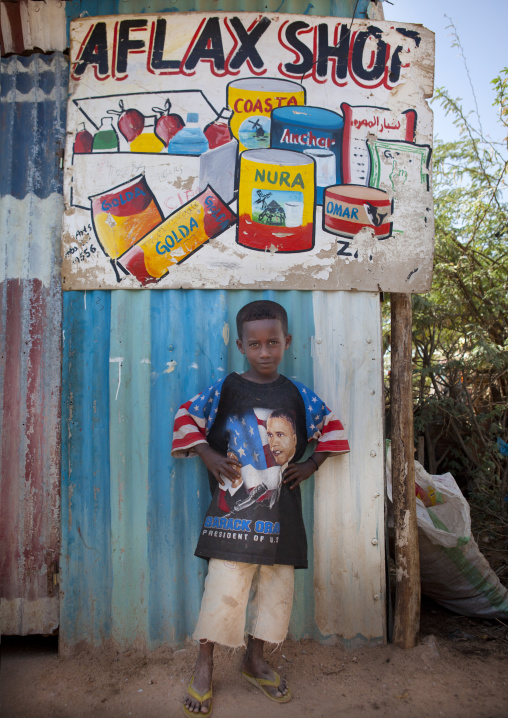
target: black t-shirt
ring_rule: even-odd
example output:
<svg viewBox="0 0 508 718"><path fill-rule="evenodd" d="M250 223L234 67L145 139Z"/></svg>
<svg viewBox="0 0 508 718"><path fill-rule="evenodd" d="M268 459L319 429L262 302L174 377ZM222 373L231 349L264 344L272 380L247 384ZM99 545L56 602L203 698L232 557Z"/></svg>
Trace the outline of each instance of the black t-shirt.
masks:
<svg viewBox="0 0 508 718"><path fill-rule="evenodd" d="M209 474L210 488L213 496L204 520L195 554L204 558L217 558L248 563L293 565L297 568L307 568L307 543L302 514L300 488L292 489L282 483L283 472L289 463L301 460L308 442L304 401L299 390L292 381L281 375L271 384L257 384L234 373L227 376L222 384L214 421L206 436L211 447L223 454L230 452L242 465L242 479L233 485L226 477L224 488Z"/></svg>

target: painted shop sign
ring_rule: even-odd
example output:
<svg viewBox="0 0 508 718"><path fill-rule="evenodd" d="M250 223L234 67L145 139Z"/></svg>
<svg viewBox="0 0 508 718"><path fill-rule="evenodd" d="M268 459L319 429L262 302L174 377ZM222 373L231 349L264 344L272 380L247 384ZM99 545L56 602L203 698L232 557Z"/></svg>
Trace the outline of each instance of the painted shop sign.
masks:
<svg viewBox="0 0 508 718"><path fill-rule="evenodd" d="M215 288L348 289L423 292L431 287L433 252L433 211L431 187L432 115L426 101L433 89L434 34L420 26L362 20L253 13L171 13L167 14L83 18L71 22L71 70L65 170L65 212L63 232L63 289L124 288Z"/></svg>

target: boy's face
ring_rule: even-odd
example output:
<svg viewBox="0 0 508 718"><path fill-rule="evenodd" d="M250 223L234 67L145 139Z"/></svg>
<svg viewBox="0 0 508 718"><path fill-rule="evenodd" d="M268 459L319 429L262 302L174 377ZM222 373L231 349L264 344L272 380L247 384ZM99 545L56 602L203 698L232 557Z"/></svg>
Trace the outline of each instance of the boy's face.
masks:
<svg viewBox="0 0 508 718"><path fill-rule="evenodd" d="M251 368L245 375L252 380L265 383L275 380L278 376L277 368L282 360L285 350L291 345L291 335L284 335L280 319L263 319L243 323L242 338L237 340L237 346L241 353L245 355Z"/></svg>
<svg viewBox="0 0 508 718"><path fill-rule="evenodd" d="M277 464L281 466L289 462L294 455L296 451L297 438L291 422L283 417L270 418L270 416L267 421L267 431L269 442L269 447Z"/></svg>

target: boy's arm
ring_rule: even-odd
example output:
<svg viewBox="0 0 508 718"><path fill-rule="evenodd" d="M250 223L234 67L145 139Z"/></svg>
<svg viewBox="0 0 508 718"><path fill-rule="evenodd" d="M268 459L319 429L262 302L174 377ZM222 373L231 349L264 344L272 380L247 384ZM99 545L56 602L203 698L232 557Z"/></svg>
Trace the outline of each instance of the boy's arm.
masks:
<svg viewBox="0 0 508 718"><path fill-rule="evenodd" d="M309 441L315 440L317 443L314 454L305 461L300 463L289 464L284 474L284 483L289 484L292 490L303 481L310 477L324 462L329 456L336 456L350 451L349 445L343 425L336 415L329 409L320 397L307 387L299 382L292 380L299 391L304 403L307 432Z"/></svg>
<svg viewBox="0 0 508 718"><path fill-rule="evenodd" d="M221 485L225 485L220 475L223 474L233 482L241 477L241 464L235 459L224 456L215 450L207 443L200 443L194 446L194 451L201 459L210 472Z"/></svg>
<svg viewBox="0 0 508 718"><path fill-rule="evenodd" d="M171 454L172 458L186 458L197 455L196 447L201 444L207 444L207 437L217 414L222 384L224 380L220 380L190 400L181 405L176 413L174 422Z"/></svg>
<svg viewBox="0 0 508 718"><path fill-rule="evenodd" d="M323 400L310 389L303 384L295 380L291 380L300 392L305 408L305 417L308 441L315 440L317 444L314 454L323 453L330 455L337 455L350 452L350 448L343 425L337 416L328 408Z"/></svg>
<svg viewBox="0 0 508 718"><path fill-rule="evenodd" d="M241 465L234 459L224 456L210 447L207 440L207 436L217 413L223 379L191 400L181 405L175 417L171 455L175 458L186 458L197 455L201 458L206 467L220 484L224 485L220 475L222 473L233 482L240 478Z"/></svg>
<svg viewBox="0 0 508 718"><path fill-rule="evenodd" d="M332 454L329 452L317 451L304 462L289 464L284 474L283 484L290 484L290 489L294 489L303 481L309 478L324 462Z"/></svg>

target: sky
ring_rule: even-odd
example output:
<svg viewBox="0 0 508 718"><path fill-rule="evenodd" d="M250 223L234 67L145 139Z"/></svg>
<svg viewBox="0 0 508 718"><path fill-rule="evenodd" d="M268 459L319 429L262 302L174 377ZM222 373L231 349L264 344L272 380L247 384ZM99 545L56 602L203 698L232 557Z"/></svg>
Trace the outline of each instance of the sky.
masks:
<svg viewBox="0 0 508 718"><path fill-rule="evenodd" d="M497 111L492 106L495 95L491 80L499 74L501 69L508 66L508 48L506 40L506 30L508 26L508 0L392 0L393 5L385 0L383 7L386 20L421 24L434 32L436 37L435 87L445 87L453 98L461 97L464 110L476 113L476 105L460 49L453 46L452 28L447 28L452 20L460 40L473 86L483 130L493 141L501 141L504 135L502 126L497 120ZM450 117L446 115L436 100L431 106L434 112L434 137L446 141L458 139L459 135Z"/></svg>

